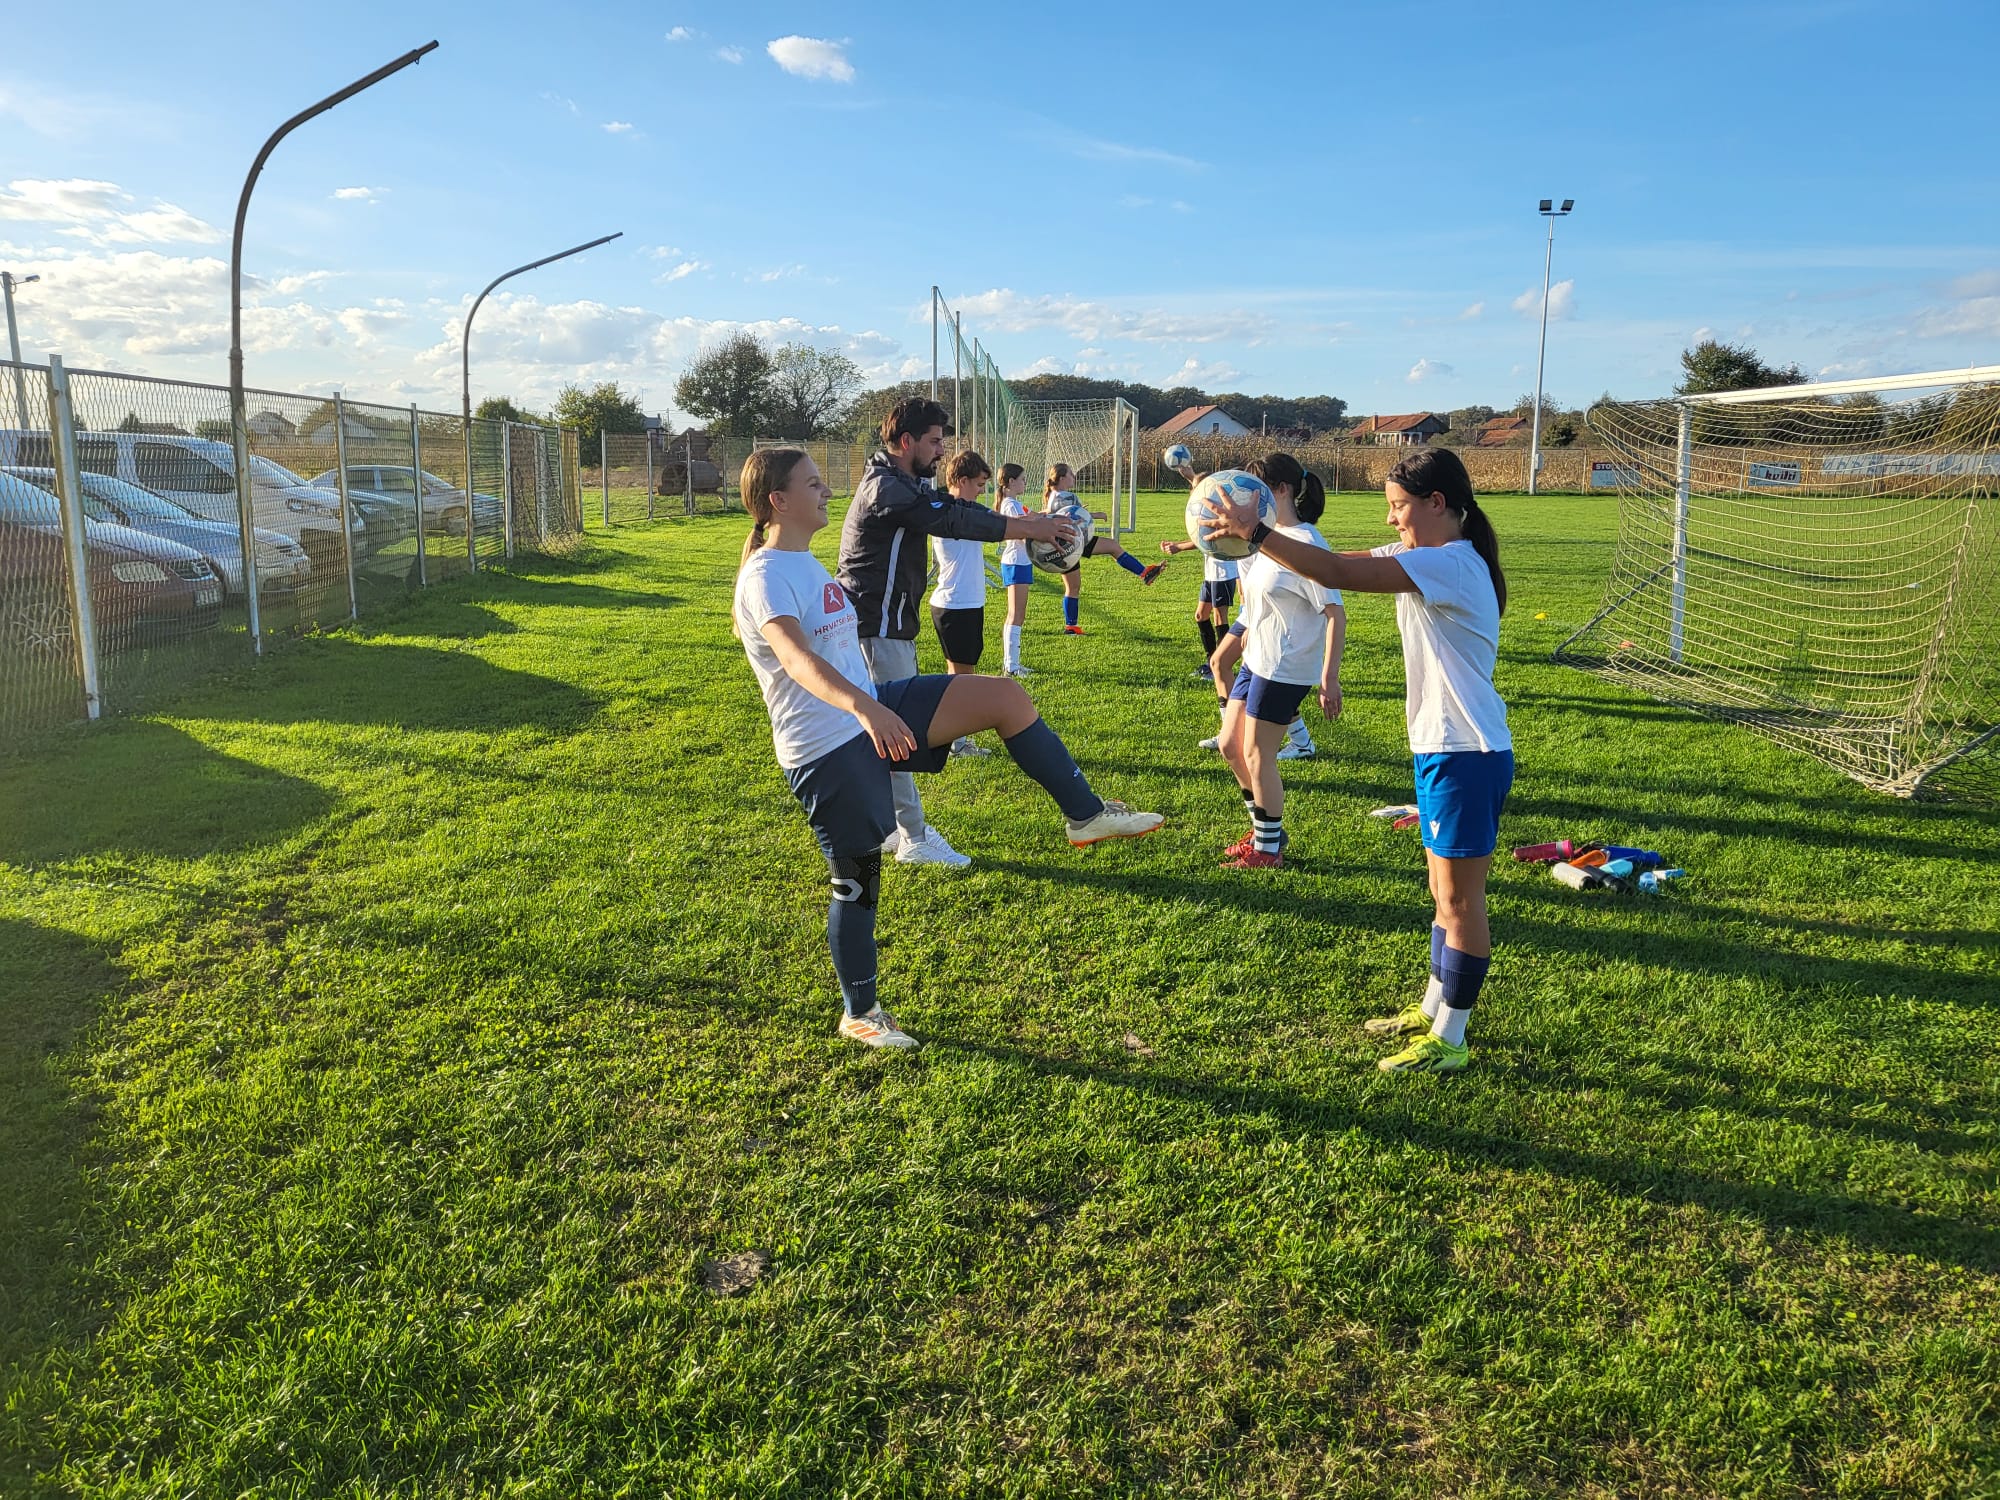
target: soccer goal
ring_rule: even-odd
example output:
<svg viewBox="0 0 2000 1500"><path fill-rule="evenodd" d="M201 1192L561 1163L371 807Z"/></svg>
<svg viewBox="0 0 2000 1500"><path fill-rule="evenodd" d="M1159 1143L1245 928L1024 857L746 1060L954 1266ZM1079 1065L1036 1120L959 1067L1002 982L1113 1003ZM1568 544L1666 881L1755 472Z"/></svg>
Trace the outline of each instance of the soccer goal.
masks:
<svg viewBox="0 0 2000 1500"><path fill-rule="evenodd" d="M1025 469L1031 495L1038 493L1049 466L1066 462L1076 474L1075 491L1093 508L1107 513L1117 534L1137 530L1138 409L1120 398L1098 400L1050 401L1010 401L994 434L994 463L1020 463Z"/></svg>
<svg viewBox="0 0 2000 1500"><path fill-rule="evenodd" d="M1992 799L2000 784L2000 365L1965 370L1596 406L1589 423L1613 456L1622 509L1614 561L1601 611L1557 650L1555 658L1630 684L1660 699L1745 724L1888 794L1952 793Z"/></svg>

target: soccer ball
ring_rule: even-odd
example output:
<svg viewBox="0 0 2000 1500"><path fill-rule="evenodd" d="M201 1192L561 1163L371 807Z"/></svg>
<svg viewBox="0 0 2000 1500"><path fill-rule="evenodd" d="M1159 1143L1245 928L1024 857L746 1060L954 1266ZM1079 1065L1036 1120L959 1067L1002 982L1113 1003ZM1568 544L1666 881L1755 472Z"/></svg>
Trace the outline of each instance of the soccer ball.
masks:
<svg viewBox="0 0 2000 1500"><path fill-rule="evenodd" d="M1066 547L1053 542L1033 541L1028 544L1029 556L1035 566L1056 574L1065 574L1079 566L1085 551L1094 535L1094 520L1079 503L1051 513L1062 516L1071 522L1075 530L1071 543Z"/></svg>
<svg viewBox="0 0 2000 1500"><path fill-rule="evenodd" d="M1189 538L1204 555L1230 560L1245 558L1257 550L1248 540L1228 535L1218 535L1212 538L1204 534L1201 523L1208 517L1207 503L1211 499L1227 503L1254 503L1263 524L1275 525L1277 521L1275 496L1263 481L1242 470L1225 470L1208 475L1195 486L1186 505L1184 517Z"/></svg>
<svg viewBox="0 0 2000 1500"><path fill-rule="evenodd" d="M1177 471L1192 467L1193 463L1192 455L1188 447L1182 444L1174 444L1165 449L1162 458L1166 466Z"/></svg>

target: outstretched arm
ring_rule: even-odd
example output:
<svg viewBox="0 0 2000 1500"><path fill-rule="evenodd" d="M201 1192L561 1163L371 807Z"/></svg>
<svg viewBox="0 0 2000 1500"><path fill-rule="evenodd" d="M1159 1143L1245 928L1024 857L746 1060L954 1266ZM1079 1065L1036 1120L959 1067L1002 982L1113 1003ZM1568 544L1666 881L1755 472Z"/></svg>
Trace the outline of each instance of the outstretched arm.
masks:
<svg viewBox="0 0 2000 1500"><path fill-rule="evenodd" d="M1273 531L1262 542L1262 552L1294 573L1327 587L1364 592L1396 593L1417 591L1415 584L1394 556L1377 557L1367 553L1334 553L1304 541ZM1249 540L1259 522L1256 506L1245 503L1228 504L1211 499L1203 530L1209 535L1232 535Z"/></svg>
<svg viewBox="0 0 2000 1500"><path fill-rule="evenodd" d="M778 615L764 624L761 632L789 676L819 699L854 716L872 741L878 755L891 761L907 759L917 747L915 736L904 721L842 675L811 650L798 618Z"/></svg>
<svg viewBox="0 0 2000 1500"><path fill-rule="evenodd" d="M1329 621L1318 700L1322 713L1329 718L1336 718L1341 714L1342 700L1339 677L1346 632L1346 618L1344 609L1340 604L1326 605L1324 612Z"/></svg>

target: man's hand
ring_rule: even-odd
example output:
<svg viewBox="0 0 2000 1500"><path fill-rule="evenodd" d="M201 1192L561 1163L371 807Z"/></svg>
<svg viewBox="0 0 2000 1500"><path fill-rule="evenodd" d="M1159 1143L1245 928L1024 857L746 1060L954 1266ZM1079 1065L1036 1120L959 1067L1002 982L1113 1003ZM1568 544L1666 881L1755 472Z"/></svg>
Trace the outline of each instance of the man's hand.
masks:
<svg viewBox="0 0 2000 1500"><path fill-rule="evenodd" d="M1249 540L1259 521L1259 513L1256 505L1248 502L1229 503L1211 495L1206 502L1206 513L1201 523L1204 535L1210 538L1227 535Z"/></svg>
<svg viewBox="0 0 2000 1500"><path fill-rule="evenodd" d="M1021 527L1024 540L1050 542L1065 546L1075 539L1076 527L1066 514L1038 514L1014 519L1013 524Z"/></svg>

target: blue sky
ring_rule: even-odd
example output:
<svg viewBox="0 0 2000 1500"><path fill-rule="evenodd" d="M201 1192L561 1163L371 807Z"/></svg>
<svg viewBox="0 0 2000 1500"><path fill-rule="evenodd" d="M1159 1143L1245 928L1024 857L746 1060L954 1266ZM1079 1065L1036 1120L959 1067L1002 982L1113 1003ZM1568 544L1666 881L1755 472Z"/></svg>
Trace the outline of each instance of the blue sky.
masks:
<svg viewBox="0 0 2000 1500"><path fill-rule="evenodd" d="M252 384L456 407L458 327L470 294L506 267L618 228L622 241L515 281L481 312L473 348L475 392L545 403L563 382L618 379L658 411L693 353L738 329L847 350L877 381L929 372L928 287L938 282L1009 376L1056 370L1256 392L1342 395L1357 413L1507 403L1533 383L1543 246L1540 196L1578 200L1557 232L1547 388L1564 402L1665 393L1687 342L1711 332L1829 378L2000 361L2000 213L1990 79L2000 8L1970 0L1746 0L1640 6L1548 3L1524 12L1461 4L940 6L919 26L908 7L605 3L582 7L354 3L339 8L47 6L13 20L0 67L0 265L44 278L19 294L24 348L80 364L221 381L226 371L228 228L242 174L266 132L305 104L434 36L435 54L293 135L268 166L250 212L248 370Z"/></svg>

